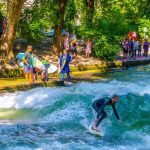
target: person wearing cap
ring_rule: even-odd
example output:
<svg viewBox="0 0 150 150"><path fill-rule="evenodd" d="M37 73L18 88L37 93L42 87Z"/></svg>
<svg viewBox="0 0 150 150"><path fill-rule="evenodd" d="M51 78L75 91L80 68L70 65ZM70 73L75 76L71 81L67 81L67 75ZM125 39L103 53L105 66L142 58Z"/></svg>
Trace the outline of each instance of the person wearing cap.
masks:
<svg viewBox="0 0 150 150"><path fill-rule="evenodd" d="M93 130L95 130L99 132L99 131L98 127L102 120L106 118L107 116L107 112L106 114L105 109L107 106L111 106L116 117L119 121L120 123L122 122L115 107L115 106L118 101L118 97L117 95L113 95L111 98L107 99L105 98L99 99L93 102L92 106L97 113L97 116L93 124L92 129Z"/></svg>

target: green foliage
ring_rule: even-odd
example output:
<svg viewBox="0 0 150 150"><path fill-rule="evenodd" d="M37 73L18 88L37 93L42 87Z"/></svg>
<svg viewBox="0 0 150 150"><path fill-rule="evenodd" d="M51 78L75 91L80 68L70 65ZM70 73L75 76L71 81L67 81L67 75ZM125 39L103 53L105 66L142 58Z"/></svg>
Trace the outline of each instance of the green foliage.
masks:
<svg viewBox="0 0 150 150"><path fill-rule="evenodd" d="M145 4L149 0L136 1L138 0L126 0L122 1L118 0L113 1L97 0L95 3L94 13L93 15L92 22L86 18L90 18L92 14L87 15L88 13L83 12L82 15L82 23L80 27L79 34L83 35L84 39L90 38L93 40L94 46L93 50L97 56L103 59L110 60L114 59L119 51L121 50L121 46L120 42L122 38L126 38L128 34L129 31L134 31L139 32L140 36L144 37L143 28L144 27L148 27L149 29L150 23L150 22L148 14L144 16L143 12L148 12L145 8L145 7L149 8ZM92 27L88 26L92 23Z"/></svg>
<svg viewBox="0 0 150 150"><path fill-rule="evenodd" d="M53 5L53 7L51 5L51 3L47 1L47 2L43 3L43 1L37 1L36 5L29 9L30 8L25 8L21 15L21 17L19 25L20 36L26 39L31 42L39 42L44 36L44 32L49 29L53 26L54 26L55 22L54 21L56 17L55 16L54 11L56 8L57 7ZM50 6L51 6L51 7L47 7Z"/></svg>
<svg viewBox="0 0 150 150"><path fill-rule="evenodd" d="M113 60L121 49L120 43L121 39L127 37L128 31L134 31L139 32L140 37L144 37L143 27L147 27L149 32L150 20L150 9L149 0L122 0L124 1L117 0L111 1L113 0L98 0L94 1L94 7L89 8L86 4L87 0L67 0L66 10L64 16L64 28L68 28L70 32L75 29L77 34L83 37L86 41L89 38L93 40L93 48L94 54L102 59ZM48 29L53 28L60 23L58 18L58 13L59 9L58 5L60 0L35 0L33 7L29 9L25 9L22 13L19 25L20 36L25 38L29 41L35 41L37 42L44 37L43 32ZM76 26L76 20L79 16L81 22L80 26Z"/></svg>
<svg viewBox="0 0 150 150"><path fill-rule="evenodd" d="M148 31L150 31L150 19L140 18L137 22L138 30L139 35L140 34L143 39L144 37L144 32L143 31L144 27L146 27ZM149 33L145 33L150 37L150 32L148 32Z"/></svg>
<svg viewBox="0 0 150 150"><path fill-rule="evenodd" d="M0 2L0 18L5 15L6 11L5 13L6 5L5 7L5 2L1 1Z"/></svg>
<svg viewBox="0 0 150 150"><path fill-rule="evenodd" d="M109 40L106 36L102 35L100 39L97 39L95 44L94 48L96 55L97 56L104 60L109 60L111 61L115 59L116 55L120 50L120 47L119 46L112 43L111 44L110 38Z"/></svg>
<svg viewBox="0 0 150 150"><path fill-rule="evenodd" d="M99 58L107 60L112 60L116 57L117 53L121 50L120 44L121 38L126 37L129 30L128 22L124 15L125 14L118 9L119 8L113 8L115 9L108 11L110 12L105 12L105 15L98 13L101 10L97 9L97 13L95 13L93 20L92 28L91 28L84 23L86 22L82 22L82 25L80 26L80 30L79 32L81 36L82 34L85 40L89 38L92 39L94 45L93 48L94 52Z"/></svg>

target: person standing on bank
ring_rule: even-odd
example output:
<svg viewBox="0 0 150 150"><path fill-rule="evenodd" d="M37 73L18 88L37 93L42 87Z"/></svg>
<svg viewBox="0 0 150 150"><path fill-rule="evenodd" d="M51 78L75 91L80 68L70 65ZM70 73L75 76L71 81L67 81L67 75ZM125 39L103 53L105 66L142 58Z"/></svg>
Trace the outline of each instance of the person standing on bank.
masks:
<svg viewBox="0 0 150 150"><path fill-rule="evenodd" d="M131 58L129 59L134 58L134 39L131 39L129 43L129 47L130 51L129 53L130 57Z"/></svg>
<svg viewBox="0 0 150 150"><path fill-rule="evenodd" d="M33 84L33 67L32 56L33 58L32 53L32 46L30 45L28 45L27 50L24 55L23 61L24 63L25 77L27 82L31 84L32 82Z"/></svg>
<svg viewBox="0 0 150 150"><path fill-rule="evenodd" d="M122 122L115 107L115 106L118 101L118 97L117 95L113 95L112 98L111 98L107 100L103 98L101 99L99 99L93 102L92 106L97 113L97 116L92 126L92 130L94 130L98 132L99 132L99 131L98 127L102 120L106 118L107 116L107 114L104 109L105 109L106 106L111 106L117 119L118 119L120 123Z"/></svg>
<svg viewBox="0 0 150 150"><path fill-rule="evenodd" d="M138 42L138 57L141 58L142 54L141 56L142 48L142 40L141 38Z"/></svg>
<svg viewBox="0 0 150 150"><path fill-rule="evenodd" d="M69 55L67 50L64 50L63 53L60 58L59 69L58 74L61 73L61 81L64 81L65 72L67 75L69 83L71 80L70 73L70 69L69 65L72 59L70 55L70 53Z"/></svg>
<svg viewBox="0 0 150 150"><path fill-rule="evenodd" d="M148 56L149 44L148 40L146 39L145 38L143 46L144 52L143 56L146 57Z"/></svg>
<svg viewBox="0 0 150 150"><path fill-rule="evenodd" d="M88 39L85 44L86 45L85 50L86 59L87 58L89 58L91 53L92 45L92 40Z"/></svg>

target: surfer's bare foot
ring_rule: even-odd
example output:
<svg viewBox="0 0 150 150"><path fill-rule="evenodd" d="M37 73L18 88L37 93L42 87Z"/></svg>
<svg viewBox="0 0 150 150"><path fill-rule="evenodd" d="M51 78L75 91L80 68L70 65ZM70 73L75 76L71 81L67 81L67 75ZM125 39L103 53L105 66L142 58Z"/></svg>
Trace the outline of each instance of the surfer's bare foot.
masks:
<svg viewBox="0 0 150 150"><path fill-rule="evenodd" d="M92 130L96 130L94 131L100 132L100 131L96 126L92 126Z"/></svg>

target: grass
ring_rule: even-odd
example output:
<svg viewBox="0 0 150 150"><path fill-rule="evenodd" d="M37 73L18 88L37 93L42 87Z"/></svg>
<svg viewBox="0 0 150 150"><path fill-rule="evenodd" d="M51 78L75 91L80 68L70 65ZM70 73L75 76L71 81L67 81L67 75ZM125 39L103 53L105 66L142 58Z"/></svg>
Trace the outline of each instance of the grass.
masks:
<svg viewBox="0 0 150 150"><path fill-rule="evenodd" d="M8 78L0 79L0 93L7 92L13 92L19 90L26 90L34 87L41 86L54 86L56 85L52 83L60 79L60 76L55 75L51 75L50 77L50 81L46 84L48 85L43 84L43 83L40 78L39 76L38 79L37 84L30 86L32 85L28 84L24 78ZM85 71L71 72L71 75L73 82L86 81L90 81L100 78L100 77L95 76L96 73L100 73L102 71L98 70L92 70L88 71Z"/></svg>
<svg viewBox="0 0 150 150"><path fill-rule="evenodd" d="M0 79L0 89L2 89L2 88L16 85L25 84L26 82L26 80L22 78L18 78L14 79L16 78L12 78L10 79Z"/></svg>

